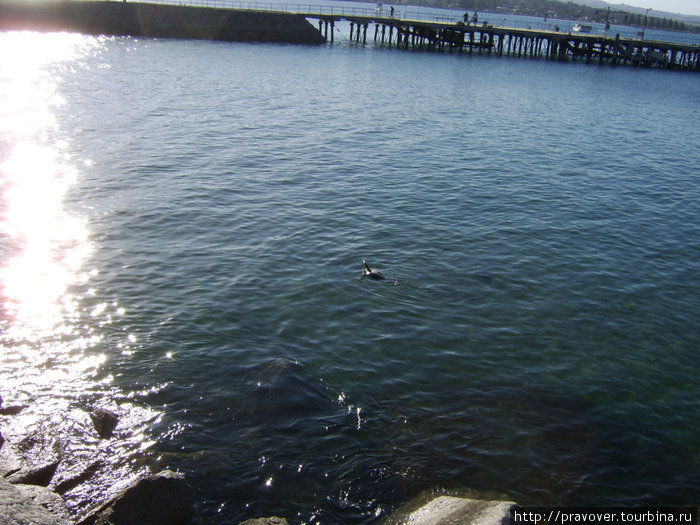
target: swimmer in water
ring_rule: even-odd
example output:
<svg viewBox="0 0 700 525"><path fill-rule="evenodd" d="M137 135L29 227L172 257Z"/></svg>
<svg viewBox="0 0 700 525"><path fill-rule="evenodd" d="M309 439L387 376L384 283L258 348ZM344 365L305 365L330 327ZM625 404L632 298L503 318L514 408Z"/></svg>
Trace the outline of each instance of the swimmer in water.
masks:
<svg viewBox="0 0 700 525"><path fill-rule="evenodd" d="M384 280L386 279L383 275L378 272L374 271L369 267L363 258L363 265L362 276L370 279L377 280Z"/></svg>

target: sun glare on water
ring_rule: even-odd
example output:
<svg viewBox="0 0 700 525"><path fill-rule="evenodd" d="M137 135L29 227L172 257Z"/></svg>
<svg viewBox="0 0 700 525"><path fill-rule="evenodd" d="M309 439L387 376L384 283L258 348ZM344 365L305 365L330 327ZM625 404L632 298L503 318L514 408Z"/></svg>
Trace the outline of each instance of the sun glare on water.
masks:
<svg viewBox="0 0 700 525"><path fill-rule="evenodd" d="M67 288L79 279L82 263L90 251L87 229L83 221L65 212L62 205L72 175L69 168L61 165L55 151L49 147L22 141L15 145L9 157L0 167L4 184L2 234L14 250L0 271L6 314L15 327L42 332L56 328L61 322L64 314L70 314L71 303Z"/></svg>
<svg viewBox="0 0 700 525"><path fill-rule="evenodd" d="M15 338L31 339L59 327L65 314L70 312L69 286L79 279L82 263L90 251L86 224L65 210L64 199L77 174L51 135L55 127L54 109L62 102L49 68L73 60L81 51L80 46L85 40L81 35L20 33L3 33L0 42L0 131L3 143L0 152L0 233L4 245L0 258L0 281L4 330Z"/></svg>
<svg viewBox="0 0 700 525"><path fill-rule="evenodd" d="M69 478L80 473L79 465L103 461L104 473L93 476L93 486L74 497L80 507L94 494L104 494L114 482L134 473L120 457L147 444L143 422L157 416L147 408L124 401L128 396L111 385L112 377L102 370L106 360L103 327L124 313L115 298L101 298L89 282L97 271L88 266L93 249L87 219L69 209L65 202L81 176L78 162L69 156L64 131L69 122L57 121L58 110L65 102L60 95L63 77L71 74L76 63L100 46L100 39L73 34L9 32L0 34L0 391L5 403L25 405L20 415L0 420L6 444L33 443L32 449L22 451L25 460L46 463L55 459L51 455L60 454L60 466L56 476ZM99 406L116 407L116 399L121 399L118 409L122 422L135 431L121 436L109 457L102 457L103 450L84 441L94 433L88 412Z"/></svg>

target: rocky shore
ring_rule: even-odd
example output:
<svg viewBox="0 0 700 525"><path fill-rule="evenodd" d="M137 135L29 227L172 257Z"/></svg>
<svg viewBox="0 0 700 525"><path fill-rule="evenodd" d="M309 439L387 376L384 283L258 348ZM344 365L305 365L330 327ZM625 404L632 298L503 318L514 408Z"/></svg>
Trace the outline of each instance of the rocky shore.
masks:
<svg viewBox="0 0 700 525"><path fill-rule="evenodd" d="M65 459L49 456L39 461L25 457L22 442L5 431L8 422L31 407L21 404L4 404L0 396L0 515L2 525L185 525L192 520L194 513L194 494L183 474L166 469L139 478L112 497L82 512L70 512L62 496L89 482L98 471L108 467L100 460L96 460L85 467L77 474L68 477L56 475ZM397 525L409 523L416 525L507 525L510 511L515 504L507 501L474 499L443 494L424 493L400 508L385 520L385 525ZM91 421L90 433L98 440L118 440L119 414L103 408L97 408L84 416ZM239 525L289 525L287 518L274 516L246 520Z"/></svg>
<svg viewBox="0 0 700 525"><path fill-rule="evenodd" d="M103 464L98 461L87 466L78 475L65 479L54 479L62 460L54 458L39 462L31 461L22 454L22 443L14 441L12 436L4 432L4 424L9 418L16 417L29 407L18 404L4 405L0 396L0 515L3 525L130 525L138 523L157 525L179 525L187 523L193 515L194 496L184 475L168 470L164 470L141 478L111 498L84 513L76 515L69 512L62 495L88 481ZM119 416L113 412L105 409L96 409L89 414L95 434L102 440L111 439L119 421Z"/></svg>

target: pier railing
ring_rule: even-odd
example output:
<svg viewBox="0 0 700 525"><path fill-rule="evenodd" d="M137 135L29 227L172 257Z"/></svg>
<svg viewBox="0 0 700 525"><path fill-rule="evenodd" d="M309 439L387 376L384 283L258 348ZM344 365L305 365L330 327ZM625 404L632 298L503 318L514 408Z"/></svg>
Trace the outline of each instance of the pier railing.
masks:
<svg viewBox="0 0 700 525"><path fill-rule="evenodd" d="M341 16L363 18L381 17L390 18L392 14L389 8L340 7L336 6L292 3L276 3L254 2L238 0L146 0L150 3L173 5L184 5L198 7L238 9L252 11L280 12L309 15ZM440 16L418 11L413 11L394 9L393 18L399 20L411 20L427 22L448 23L455 23L461 18L457 16Z"/></svg>
<svg viewBox="0 0 700 525"><path fill-rule="evenodd" d="M398 21L413 21L455 24L463 19L460 14L448 15L439 15L429 12L395 8L392 14L390 7L377 8L337 6L283 2L261 2L237 0L138 0L156 4L177 5L182 5L198 7L237 9L252 11L279 12L308 15L314 17L319 15L354 18L392 18ZM512 21L508 23L508 27L519 28L530 28L533 24ZM534 29L542 29L553 28L557 24L543 23ZM569 29L575 23L562 20L560 26Z"/></svg>
<svg viewBox="0 0 700 525"><path fill-rule="evenodd" d="M375 19L380 18L392 18L398 21L410 21L446 24L455 24L462 20L462 16L457 13L434 14L435 12L395 8L392 14L390 7L359 7L339 6L285 2L259 2L247 0L138 0L156 4L179 5L201 7L248 10L253 11L278 12L300 14L315 18L322 16ZM497 15L487 15L486 19L482 19L478 25L482 25L487 19L489 26L568 33L572 32L575 22L569 20L551 19L539 22L530 21L526 22L507 19ZM679 38L673 42L696 45L697 41L696 34L687 40ZM601 29L596 36L611 36Z"/></svg>

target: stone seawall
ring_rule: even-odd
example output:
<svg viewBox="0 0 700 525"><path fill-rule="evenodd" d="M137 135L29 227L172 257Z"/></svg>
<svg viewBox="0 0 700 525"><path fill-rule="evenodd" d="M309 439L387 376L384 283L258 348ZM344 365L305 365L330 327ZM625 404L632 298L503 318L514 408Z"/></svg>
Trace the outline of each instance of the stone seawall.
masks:
<svg viewBox="0 0 700 525"><path fill-rule="evenodd" d="M301 15L270 12L141 3L121 1L75 1L67 0L23 2L19 0L2 0L0 4L0 30L65 31L96 35L104 35L215 40L249 42L271 42L313 44L326 42L319 31Z"/></svg>

